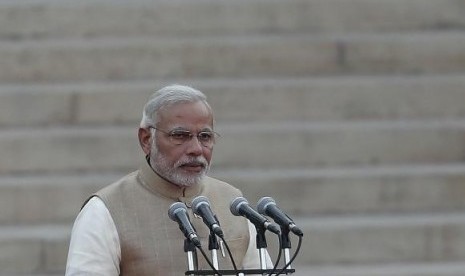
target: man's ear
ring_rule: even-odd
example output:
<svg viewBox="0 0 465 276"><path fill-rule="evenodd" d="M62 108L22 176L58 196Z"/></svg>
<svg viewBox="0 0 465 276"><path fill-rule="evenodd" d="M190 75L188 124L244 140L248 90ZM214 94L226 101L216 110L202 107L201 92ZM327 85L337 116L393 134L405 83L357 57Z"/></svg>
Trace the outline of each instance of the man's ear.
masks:
<svg viewBox="0 0 465 276"><path fill-rule="evenodd" d="M150 129L146 128L139 128L138 133L139 142L142 149L145 154L145 155L149 155L152 146L151 143L152 140L151 133Z"/></svg>

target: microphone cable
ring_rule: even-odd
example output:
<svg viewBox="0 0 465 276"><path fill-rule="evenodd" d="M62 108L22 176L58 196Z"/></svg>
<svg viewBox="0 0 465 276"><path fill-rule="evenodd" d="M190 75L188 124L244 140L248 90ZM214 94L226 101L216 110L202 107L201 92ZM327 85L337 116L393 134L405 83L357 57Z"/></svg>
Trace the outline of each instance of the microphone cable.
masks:
<svg viewBox="0 0 465 276"><path fill-rule="evenodd" d="M275 264L272 270L268 275L271 276L277 269L277 267L281 259L282 253L281 245L282 243L282 239L281 235L278 235L279 243L279 248L281 249L277 251L279 251L278 254L277 258L275 262Z"/></svg>
<svg viewBox="0 0 465 276"><path fill-rule="evenodd" d="M223 242L225 246L233 266L235 271L236 275L239 275L239 270L238 272L237 266L233 257L230 249L229 246L225 240L224 237L220 237ZM281 258L282 254L282 250L280 248L277 259L271 273L268 275L271 276L277 269L277 267ZM278 235L279 243L280 246L282 242L281 235ZM289 263L286 266L286 267L290 265L291 264L293 260L291 259ZM300 249L300 244L299 247Z"/></svg>
<svg viewBox="0 0 465 276"><path fill-rule="evenodd" d="M302 236L298 236L299 238L299 240L297 248L294 254L288 263L276 274L274 275L277 276L283 273L289 265L293 263L293 262L297 256L300 250L303 238Z"/></svg>
<svg viewBox="0 0 465 276"><path fill-rule="evenodd" d="M235 272L237 276L239 276L239 272L237 268L237 266L233 257L230 249L229 246L225 240L225 238L224 237L220 237L223 242L225 246L229 256L234 269L234 273Z"/></svg>
<svg viewBox="0 0 465 276"><path fill-rule="evenodd" d="M214 266L203 249L202 247L199 247L199 249L201 253L207 262L208 264L217 275L222 275Z"/></svg>

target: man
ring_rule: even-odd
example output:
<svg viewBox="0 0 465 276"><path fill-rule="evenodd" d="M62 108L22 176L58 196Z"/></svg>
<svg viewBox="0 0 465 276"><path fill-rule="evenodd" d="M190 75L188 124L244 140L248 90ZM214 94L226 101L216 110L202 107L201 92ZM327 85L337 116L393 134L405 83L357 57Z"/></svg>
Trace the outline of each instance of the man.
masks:
<svg viewBox="0 0 465 276"><path fill-rule="evenodd" d="M255 229L244 218L233 216L229 211L229 204L234 198L241 196L241 192L225 182L206 176L211 161L213 148L217 134L214 130L214 122L213 113L203 93L190 87L178 85L166 86L153 94L145 106L138 133L140 145L146 157L139 169L99 191L88 199L75 221L72 232L66 270L66 275L134 275L142 276L171 275L182 276L187 269L186 254L183 247L184 237L177 224L168 218L168 208L175 202L184 202L189 208L193 199L199 195L206 196L209 200L213 211L217 216L226 239L238 268L256 269L260 267L259 258L255 243ZM205 250L208 252L208 240L209 230L200 218L194 216L190 207L188 213ZM220 269L232 269L231 261L226 251L224 257L220 252L218 259ZM211 269L199 254L199 269Z"/></svg>

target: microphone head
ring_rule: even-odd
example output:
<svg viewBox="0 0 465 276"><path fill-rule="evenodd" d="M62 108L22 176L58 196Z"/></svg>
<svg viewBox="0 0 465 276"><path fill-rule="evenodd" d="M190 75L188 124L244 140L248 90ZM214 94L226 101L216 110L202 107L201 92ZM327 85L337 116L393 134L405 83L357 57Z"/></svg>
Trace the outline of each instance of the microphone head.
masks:
<svg viewBox="0 0 465 276"><path fill-rule="evenodd" d="M210 203L207 197L203 196L198 196L192 200L192 209L195 214L199 215L198 210L198 209L201 205L206 204L208 206L210 206Z"/></svg>
<svg viewBox="0 0 465 276"><path fill-rule="evenodd" d="M270 204L275 205L276 205L276 203L274 199L270 197L263 197L258 201L257 206L257 211L261 214L266 214L266 210L267 208Z"/></svg>
<svg viewBox="0 0 465 276"><path fill-rule="evenodd" d="M181 202L175 202L169 207L168 214L171 220L176 221L176 213L179 213L177 212L182 211L187 212L187 208L185 204Z"/></svg>
<svg viewBox="0 0 465 276"><path fill-rule="evenodd" d="M238 197L232 201L230 205L230 210L233 215L237 216L241 216L240 211L240 206L244 204L248 205L248 201L243 197Z"/></svg>

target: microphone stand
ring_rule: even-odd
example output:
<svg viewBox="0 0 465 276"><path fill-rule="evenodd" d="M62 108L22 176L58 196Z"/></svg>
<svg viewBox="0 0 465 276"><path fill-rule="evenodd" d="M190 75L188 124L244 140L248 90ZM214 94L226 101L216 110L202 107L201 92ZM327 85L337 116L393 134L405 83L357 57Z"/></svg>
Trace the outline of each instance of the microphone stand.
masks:
<svg viewBox="0 0 465 276"><path fill-rule="evenodd" d="M260 256L260 269L232 270L219 270L218 266L217 249L220 248L214 233L210 233L209 242L209 249L212 250L212 257L213 263L210 264L222 275L235 275L239 276L252 275L266 275L275 271L267 268L266 257L266 251L267 245L265 237L265 233L266 229L263 227L256 227L257 230L256 241ZM198 270L198 263L196 247L189 239L185 239L184 246L184 251L187 252L188 260L188 269L185 273L185 275L195 276L202 275L219 275L211 270ZM295 272L295 269L286 268L282 270L280 274L284 272L287 274L291 274ZM206 258L206 254L202 255Z"/></svg>
<svg viewBox="0 0 465 276"><path fill-rule="evenodd" d="M209 247L208 245L209 250L211 250L212 261L214 268L218 270L219 268L217 251L219 248L219 244L216 235L213 231L210 231L209 240Z"/></svg>
<svg viewBox="0 0 465 276"><path fill-rule="evenodd" d="M187 238L184 241L184 252L188 253L187 254L188 271L193 271L197 269L198 265L198 261L196 248L194 244ZM193 276L196 274L190 274Z"/></svg>
<svg viewBox="0 0 465 276"><path fill-rule="evenodd" d="M260 264L260 268L263 270L266 270L267 266L266 261L266 250L267 246L265 234L266 229L263 227L256 227L257 232L256 239L257 248L259 251Z"/></svg>
<svg viewBox="0 0 465 276"><path fill-rule="evenodd" d="M281 250L285 251L284 252L284 265L288 264L290 261L290 254L291 242L289 236L290 230L286 227L281 227L281 241L282 239ZM287 269L291 269L291 265L290 264L287 268Z"/></svg>

